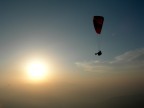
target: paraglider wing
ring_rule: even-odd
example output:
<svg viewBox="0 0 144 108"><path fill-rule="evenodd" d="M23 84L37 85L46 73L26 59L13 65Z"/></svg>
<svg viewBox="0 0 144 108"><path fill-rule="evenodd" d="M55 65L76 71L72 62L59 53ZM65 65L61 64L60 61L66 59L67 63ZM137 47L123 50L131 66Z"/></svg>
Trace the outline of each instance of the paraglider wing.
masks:
<svg viewBox="0 0 144 108"><path fill-rule="evenodd" d="M96 33L99 34L101 33L102 28L104 20L104 17L102 16L94 16L93 18L93 22Z"/></svg>

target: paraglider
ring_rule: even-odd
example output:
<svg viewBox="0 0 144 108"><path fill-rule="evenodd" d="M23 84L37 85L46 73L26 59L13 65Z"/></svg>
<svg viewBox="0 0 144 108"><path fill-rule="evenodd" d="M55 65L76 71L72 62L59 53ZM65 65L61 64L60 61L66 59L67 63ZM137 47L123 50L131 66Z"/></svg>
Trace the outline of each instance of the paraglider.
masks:
<svg viewBox="0 0 144 108"><path fill-rule="evenodd" d="M102 16L94 16L93 19L93 23L95 30L98 35L99 37L100 35L98 34L101 34L103 24L104 20L104 17ZM102 51L100 49L99 47L99 51L96 53L94 54L99 56L102 55Z"/></svg>

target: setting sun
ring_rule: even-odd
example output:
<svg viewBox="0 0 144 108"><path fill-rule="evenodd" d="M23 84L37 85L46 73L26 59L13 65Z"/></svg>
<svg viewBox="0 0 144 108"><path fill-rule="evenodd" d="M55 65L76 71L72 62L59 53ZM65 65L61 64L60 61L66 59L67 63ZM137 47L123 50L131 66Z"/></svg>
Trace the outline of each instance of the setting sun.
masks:
<svg viewBox="0 0 144 108"><path fill-rule="evenodd" d="M42 61L38 60L34 60L30 62L29 62L27 66L27 74L30 80L37 81L44 80L46 77L48 73L48 68L47 64Z"/></svg>

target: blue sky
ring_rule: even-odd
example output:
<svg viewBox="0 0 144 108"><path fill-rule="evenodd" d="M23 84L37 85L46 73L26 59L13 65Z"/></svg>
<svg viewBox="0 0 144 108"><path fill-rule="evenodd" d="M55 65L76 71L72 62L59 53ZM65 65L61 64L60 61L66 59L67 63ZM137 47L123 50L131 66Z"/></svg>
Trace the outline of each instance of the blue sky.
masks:
<svg viewBox="0 0 144 108"><path fill-rule="evenodd" d="M87 99L83 99L83 95L86 98L90 96L84 94L95 93L94 90L98 91L95 96L96 100L90 95L92 102L98 101L97 95L99 97L107 98L108 94L113 94L110 97L114 96L113 91L118 95L123 94L128 94L124 91L141 93L142 90L141 85L143 84L144 56L144 26L143 28L144 20L144 2L135 0L124 0L120 1L116 0L73 0L69 1L65 0L12 0L1 0L0 3L0 69L1 79L7 82L0 83L4 91L1 91L0 94L6 94L5 90L9 91L13 90L17 91L21 91L28 96L31 90L33 90L30 86L26 85L22 86L28 91L28 94L22 90L20 88L21 83L17 83L22 76L22 72L21 68L28 59L38 57L49 61L50 65L53 65L53 74L54 72L59 83L54 85L50 88L46 85L42 85L42 88L49 88L54 95L58 98L59 95L64 97L63 102L66 101L67 95L62 91L67 91L66 93L71 94L72 89L76 89L74 95L68 95L72 99L67 101L71 106L76 100L77 94L79 94L79 90L83 91L78 101L85 103ZM98 38L93 26L93 16L96 15L104 16L104 23L102 32ZM11 105L12 99L7 99L8 95L3 95L1 104L5 108L9 108L9 106L5 106L5 102ZM94 53L98 51L99 41L103 52L102 56L95 56ZM4 86L11 78L14 83L10 90ZM62 87L59 86L60 92L52 92L52 91L57 89L56 85L61 85ZM50 94L47 94L45 90L44 93L39 92L43 97L45 93L48 98ZM68 89L68 92L66 87L70 84L74 84ZM20 98L18 95L15 99L16 101ZM136 83L133 85L129 84L131 83ZM38 99L37 94L35 99ZM22 94L21 96L26 99ZM111 87L107 87L108 84ZM41 106L41 100L39 100ZM106 91L103 90L104 87Z"/></svg>
<svg viewBox="0 0 144 108"><path fill-rule="evenodd" d="M58 53L58 56L62 56L66 54L68 58L77 59L97 59L93 54L97 49L97 39L96 34L93 28L92 19L94 15L101 15L105 17L105 20L101 37L100 41L102 41L101 46L104 53L101 59L111 58L110 59L127 51L132 50L143 47L143 35L142 37L143 31L143 14L142 16L143 10L142 3L137 1L133 2L127 1L120 2L122 1L88 1L90 2L85 1L81 2L82 1L70 1L72 2L64 1L59 3L58 1L41 1L36 2L32 1L28 2L29 1L23 2L19 1L15 2L7 2L3 1L1 4L1 17L2 15L1 24L2 31L1 34L1 48L6 48L2 46L12 46L7 49L15 49L16 45L20 47L24 47L26 42L25 41L36 44L36 46L29 46L35 49L38 47L42 47L50 51L50 53ZM16 42L19 44L14 45L10 45ZM40 39L42 40L39 42L35 42ZM22 44L19 46L20 42Z"/></svg>

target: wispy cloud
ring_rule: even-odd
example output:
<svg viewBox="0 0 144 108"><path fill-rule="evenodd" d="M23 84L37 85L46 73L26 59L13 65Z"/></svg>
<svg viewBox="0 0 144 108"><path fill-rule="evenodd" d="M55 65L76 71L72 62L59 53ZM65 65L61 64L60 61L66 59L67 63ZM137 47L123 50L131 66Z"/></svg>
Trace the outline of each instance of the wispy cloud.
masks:
<svg viewBox="0 0 144 108"><path fill-rule="evenodd" d="M114 58L114 60L108 61L102 61L104 62L98 61L93 61L83 62L79 62L75 63L78 67L85 71L90 72L96 72L100 73L111 72L142 72L143 74L144 66L144 47L143 49L139 49L131 51L125 52L125 53Z"/></svg>
<svg viewBox="0 0 144 108"><path fill-rule="evenodd" d="M110 65L109 67L110 64L108 62L94 61L90 61L88 62L77 62L76 65L85 71L90 72L104 72L108 71L112 69Z"/></svg>
<svg viewBox="0 0 144 108"><path fill-rule="evenodd" d="M115 62L119 62L117 63L123 62L121 63L125 62L123 63L130 62L144 62L144 47L143 49L139 49L131 51L129 51L119 56L115 57L114 63Z"/></svg>

